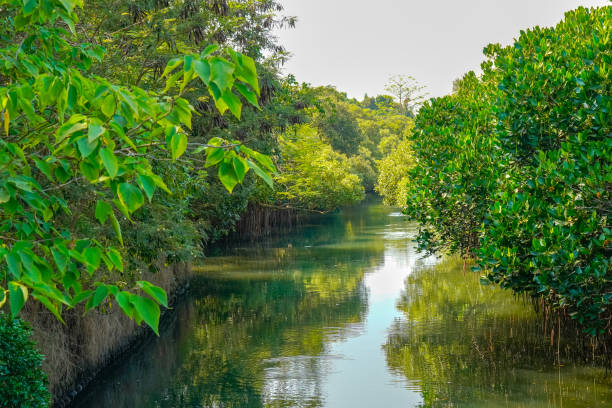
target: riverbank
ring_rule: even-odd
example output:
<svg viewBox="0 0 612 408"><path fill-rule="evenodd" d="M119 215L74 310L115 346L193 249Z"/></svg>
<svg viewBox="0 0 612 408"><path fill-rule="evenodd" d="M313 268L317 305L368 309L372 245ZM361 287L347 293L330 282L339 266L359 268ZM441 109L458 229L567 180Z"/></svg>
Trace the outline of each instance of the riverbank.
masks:
<svg viewBox="0 0 612 408"><path fill-rule="evenodd" d="M67 310L63 316L66 324L62 324L46 309L36 302L29 302L20 315L31 324L33 329L33 339L41 353L45 356L43 368L49 379L49 390L53 397L52 407L62 408L66 406L102 372L108 367L113 365L138 348L143 341L150 337L151 333L147 326L139 326L131 320L117 307L102 307L83 314L83 307ZM167 293L171 305L176 304L188 285L191 274L190 266L185 263L162 268L156 273L151 275L149 279L152 283L163 288ZM165 313L172 312L166 309Z"/></svg>

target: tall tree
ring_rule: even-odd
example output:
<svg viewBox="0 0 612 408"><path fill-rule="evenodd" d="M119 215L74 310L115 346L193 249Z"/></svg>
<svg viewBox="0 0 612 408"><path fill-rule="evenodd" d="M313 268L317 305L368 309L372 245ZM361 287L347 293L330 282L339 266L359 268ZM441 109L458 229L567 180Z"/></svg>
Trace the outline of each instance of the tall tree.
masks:
<svg viewBox="0 0 612 408"><path fill-rule="evenodd" d="M410 116L414 116L419 107L424 101L427 95L424 91L425 87L419 84L414 77L407 75L395 75L390 77L386 85L385 90L395 97L396 100L404 110L404 113Z"/></svg>

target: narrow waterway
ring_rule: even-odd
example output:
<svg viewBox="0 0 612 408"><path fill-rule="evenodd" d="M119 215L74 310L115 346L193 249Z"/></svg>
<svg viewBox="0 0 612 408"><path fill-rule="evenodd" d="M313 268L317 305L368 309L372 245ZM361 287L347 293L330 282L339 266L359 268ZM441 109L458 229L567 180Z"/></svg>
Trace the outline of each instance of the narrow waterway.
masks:
<svg viewBox="0 0 612 408"><path fill-rule="evenodd" d="M591 366L587 357L578 354L571 341L551 342L550 331L532 310L505 292L480 285L478 276L462 271L462 263L452 259L421 258L411 240L416 230L396 210L370 203L322 218L287 237L241 246L209 259L200 268L188 294L165 323L160 335L115 368L77 399L75 406L91 408L188 407L391 407L612 407L612 381L603 369Z"/></svg>

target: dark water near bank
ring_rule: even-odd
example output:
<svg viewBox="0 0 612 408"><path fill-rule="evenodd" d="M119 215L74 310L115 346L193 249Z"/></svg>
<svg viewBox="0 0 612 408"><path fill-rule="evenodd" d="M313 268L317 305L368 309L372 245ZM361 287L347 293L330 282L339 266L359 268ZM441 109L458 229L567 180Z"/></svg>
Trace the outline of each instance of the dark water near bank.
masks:
<svg viewBox="0 0 612 408"><path fill-rule="evenodd" d="M266 241L234 249L225 255L207 259L186 297L157 338L117 367L79 398L76 407L277 407L612 407L612 381L602 369L589 366L589 356L578 352L579 347L564 339L550 339L550 324L536 318L531 307L496 289L481 286L473 273L462 274L462 264L455 260L420 259L411 241L415 229L395 210L376 205L363 205L326 218L283 239Z"/></svg>

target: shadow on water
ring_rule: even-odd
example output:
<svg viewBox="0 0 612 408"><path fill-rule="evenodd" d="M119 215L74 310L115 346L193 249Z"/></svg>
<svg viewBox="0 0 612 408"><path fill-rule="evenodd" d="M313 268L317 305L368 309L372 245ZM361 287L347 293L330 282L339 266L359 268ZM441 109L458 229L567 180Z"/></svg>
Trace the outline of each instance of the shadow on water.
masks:
<svg viewBox="0 0 612 408"><path fill-rule="evenodd" d="M206 260L198 270L188 294L165 322L160 335L113 370L76 400L74 407L110 407L419 407L492 406L543 407L554 406L573 407L606 406L604 401L612 401L612 387L599 370L572 363L571 343L564 343L564 368L555 369L555 356L547 340L536 331L538 321L529 307L494 289L478 286L477 276L463 276L460 265L452 260L420 259L411 241L415 229L400 214L377 204L369 204L324 217L288 236L232 248Z"/></svg>

